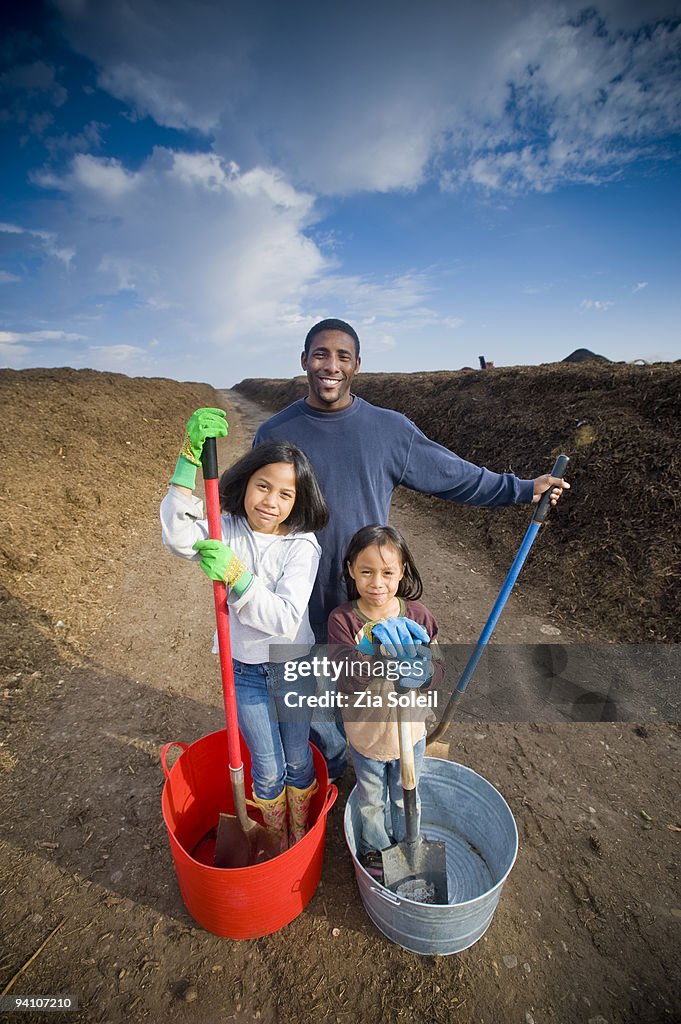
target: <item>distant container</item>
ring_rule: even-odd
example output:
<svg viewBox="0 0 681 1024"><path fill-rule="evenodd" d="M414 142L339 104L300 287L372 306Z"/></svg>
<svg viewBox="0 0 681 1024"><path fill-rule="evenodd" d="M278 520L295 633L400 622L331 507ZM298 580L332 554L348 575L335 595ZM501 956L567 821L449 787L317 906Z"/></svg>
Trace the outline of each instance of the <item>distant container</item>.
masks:
<svg viewBox="0 0 681 1024"><path fill-rule="evenodd" d="M490 925L504 885L517 856L518 834L513 814L501 794L486 780L471 769L453 762L427 757L419 785L422 807L422 831L426 839L445 841L450 904L444 905L423 904L399 897L372 878L357 860L357 839L360 829L357 789L353 789L346 805L344 823L346 840L352 856L361 899L371 920L386 937L409 951L424 955L450 955L468 948L481 938Z"/></svg>

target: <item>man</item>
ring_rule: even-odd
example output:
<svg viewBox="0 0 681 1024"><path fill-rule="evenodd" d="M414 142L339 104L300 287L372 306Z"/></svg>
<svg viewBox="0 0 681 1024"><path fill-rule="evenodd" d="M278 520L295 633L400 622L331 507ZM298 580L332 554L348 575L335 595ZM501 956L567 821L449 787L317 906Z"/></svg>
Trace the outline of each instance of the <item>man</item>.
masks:
<svg viewBox="0 0 681 1024"><path fill-rule="evenodd" d="M254 444L273 439L287 440L299 446L311 460L331 513L329 524L318 536L323 553L309 607L310 621L318 643L326 643L328 614L347 599L343 582L342 559L349 540L358 529L372 523L387 524L392 494L398 485L448 500L475 505L494 506L538 502L544 491L552 489L552 505L569 484L545 474L534 480L521 480L511 474L498 474L472 464L428 438L401 413L376 407L351 392L352 381L360 367L360 343L356 331L343 320L326 319L313 326L307 335L300 363L308 378L308 397L296 401L263 423L256 433ZM340 775L344 766L345 741L331 723L319 723L320 728L312 727L315 741L327 758L330 776Z"/></svg>

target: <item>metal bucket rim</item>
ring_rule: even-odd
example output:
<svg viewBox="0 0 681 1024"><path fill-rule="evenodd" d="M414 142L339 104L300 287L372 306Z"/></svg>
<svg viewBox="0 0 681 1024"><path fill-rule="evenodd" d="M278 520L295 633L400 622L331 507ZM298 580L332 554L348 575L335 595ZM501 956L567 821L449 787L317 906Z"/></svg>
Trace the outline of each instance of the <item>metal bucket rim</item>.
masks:
<svg viewBox="0 0 681 1024"><path fill-rule="evenodd" d="M397 895L369 874L367 870L362 866L348 841L348 833L347 824L351 813L350 801L357 788L355 784L348 796L344 812L344 833L347 846L354 863L378 890L377 895L388 902L398 905L395 901L421 907L446 908L471 907L479 901L486 900L504 885L517 859L519 843L519 836L514 816L509 805L499 790L482 775L465 765L442 758L426 757L424 761L436 761L450 765L455 765L469 774L477 777L495 792L507 810L512 825L515 838L514 853L510 863L503 875L491 888L473 898L455 903L427 904ZM390 894L390 898L383 896L383 892Z"/></svg>

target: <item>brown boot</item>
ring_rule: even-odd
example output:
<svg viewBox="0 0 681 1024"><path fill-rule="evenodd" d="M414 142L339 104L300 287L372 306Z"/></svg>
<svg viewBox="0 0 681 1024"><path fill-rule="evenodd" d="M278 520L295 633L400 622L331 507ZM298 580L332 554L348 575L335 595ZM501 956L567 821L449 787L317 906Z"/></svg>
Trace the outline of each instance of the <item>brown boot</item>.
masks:
<svg viewBox="0 0 681 1024"><path fill-rule="evenodd" d="M254 792L252 801L246 801L258 809L261 813L265 827L274 834L278 848L278 852L281 853L288 849L288 829L286 791L284 788L277 797L270 799L259 798Z"/></svg>
<svg viewBox="0 0 681 1024"><path fill-rule="evenodd" d="M300 840L306 834L311 800L313 795L318 790L318 783L316 778L309 787L302 789L291 786L286 787L289 815L290 841L291 846Z"/></svg>

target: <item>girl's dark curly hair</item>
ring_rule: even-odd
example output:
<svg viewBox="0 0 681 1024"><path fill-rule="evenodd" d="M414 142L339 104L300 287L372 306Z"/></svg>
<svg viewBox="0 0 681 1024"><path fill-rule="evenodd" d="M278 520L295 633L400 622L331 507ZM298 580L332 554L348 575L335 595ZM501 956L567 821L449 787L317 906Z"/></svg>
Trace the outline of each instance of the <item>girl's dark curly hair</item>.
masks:
<svg viewBox="0 0 681 1024"><path fill-rule="evenodd" d="M286 463L293 466L296 480L296 496L291 512L283 524L295 532L304 532L322 530L328 522L328 509L312 467L307 457L297 446L285 441L266 441L253 448L224 472L219 481L220 502L222 511L246 518L244 499L248 483L253 474L266 465L277 463Z"/></svg>
<svg viewBox="0 0 681 1024"><path fill-rule="evenodd" d="M391 546L396 548L404 567L404 574L398 585L397 596L412 600L418 600L422 595L423 587L421 578L405 540L401 533L392 526L372 524L362 528L353 535L344 556L343 567L344 578L348 594L349 600L356 600L359 596L355 582L350 574L348 566L353 564L362 550L376 543L380 547Z"/></svg>

